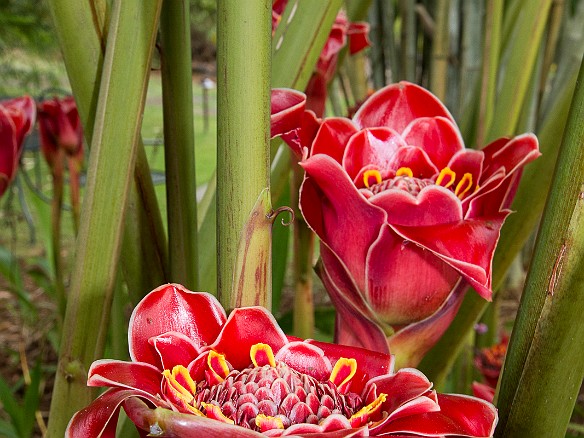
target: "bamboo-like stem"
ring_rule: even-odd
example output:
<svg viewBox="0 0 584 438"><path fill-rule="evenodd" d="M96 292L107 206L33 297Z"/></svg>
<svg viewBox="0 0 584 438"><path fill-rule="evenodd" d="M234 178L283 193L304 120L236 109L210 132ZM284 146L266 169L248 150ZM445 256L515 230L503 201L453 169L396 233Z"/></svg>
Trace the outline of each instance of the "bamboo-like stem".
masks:
<svg viewBox="0 0 584 438"><path fill-rule="evenodd" d="M104 34L106 36L109 20L107 13L107 2L102 1L90 2L81 2L74 0L50 0L49 5L73 92L83 126L87 144L91 145L105 46ZM138 297L167 280L167 248L166 237L149 167L141 139L138 148L131 195L133 206L128 212L124 233L122 268L132 296ZM140 238L132 239L132 235L140 235Z"/></svg>
<svg viewBox="0 0 584 438"><path fill-rule="evenodd" d="M538 0L529 2L529 8L526 4L518 18L516 33L509 44L508 49L512 55L508 59L503 80L494 109L495 116L485 139L491 141L501 136L514 134L524 103L542 39L552 0Z"/></svg>
<svg viewBox="0 0 584 438"><path fill-rule="evenodd" d="M64 189L64 152L60 149L58 149L55 161L55 166L52 172L53 189L53 193L51 201L51 232L55 281L55 290L60 318L64 318L66 305L66 295L64 281L63 263L61 253L61 224Z"/></svg>
<svg viewBox="0 0 584 438"><path fill-rule="evenodd" d="M548 118L538 133L542 157L526 167L512 207L516 212L508 217L502 231L493 262L494 269L492 287L495 292L499 289L512 262L527 240L537 223L543 208L544 198L542 194L548 191L559 144L563 132L574 87L575 77L567 83L550 111L555 116ZM477 322L489 303L480 297L473 291L469 291L466 296L456 317L442 337L424 358L419 367L436 385L440 385L446 377L462 347L466 335Z"/></svg>
<svg viewBox="0 0 584 438"><path fill-rule="evenodd" d="M402 20L401 39L401 54L400 58L402 62L400 74L400 79L407 80L411 82L415 82L416 76L416 51L417 38L415 14L415 2L412 0L399 0L398 3Z"/></svg>
<svg viewBox="0 0 584 438"><path fill-rule="evenodd" d="M447 85L447 76L449 52L449 33L448 16L450 4L450 0L438 0L436 4L435 18L436 24L432 47L432 60L431 67L430 90L442 101L446 101Z"/></svg>
<svg viewBox="0 0 584 438"><path fill-rule="evenodd" d="M125 207L130 185L145 98L151 56L156 34L161 1L119 0L114 2L104 61L89 164L87 188L82 211L81 223L76 251L76 265L73 272L63 330L59 360L50 412L49 437L62 437L71 415L91 401L94 391L86 386L87 370L93 361L102 356L119 258Z"/></svg>
<svg viewBox="0 0 584 438"><path fill-rule="evenodd" d="M217 231L218 249L217 253L218 297L226 309L232 304L233 272L243 228L261 192L269 186L269 138L270 94L271 4L270 0L254 0L248 3L237 0L219 0L218 5L218 49L217 54L218 88L217 189ZM255 304L263 305L267 303L251 303L241 302L242 306ZM266 264L265 269L269 270L271 266ZM256 257L253 253L247 257Z"/></svg>
<svg viewBox="0 0 584 438"><path fill-rule="evenodd" d="M272 51L272 88L285 87L299 89L305 89L321 51L325 43L341 4L341 0L321 0L317 2L310 0L297 0L289 2L273 38ZM215 268L218 264L209 262L209 258L214 259L217 253L216 240L210 237L215 236L216 208L209 208L202 219L199 229L199 260L201 271L206 274L200 278L201 289L216 294L216 275ZM277 155L271 171L271 183L274 187L273 195L276 200L287 181L289 169L289 162L286 153ZM215 196L209 201L209 205L215 205L217 197Z"/></svg>
<svg viewBox="0 0 584 438"><path fill-rule="evenodd" d="M581 292L584 281L584 177L584 126L581 122L584 117L584 61L580 71L574 96L534 252L504 365L498 400L500 418L496 436L501 437L527 436L534 437L563 437L584 376L584 345L581 341L584 331L581 319L584 308L584 296Z"/></svg>
<svg viewBox="0 0 584 438"><path fill-rule="evenodd" d="M497 71L499 67L499 63L501 40L501 31L503 12L503 0L488 1L486 7L485 28L483 56L480 100L479 111L479 117L477 129L476 144L481 145L485 144L486 136L493 119L497 79Z"/></svg>
<svg viewBox="0 0 584 438"><path fill-rule="evenodd" d="M297 163L292 163L292 168L290 184L290 197L291 203L294 207L296 216L293 233L294 251L294 259L293 263L295 296L294 302L293 319L293 332L295 336L305 339L314 337L314 310L312 285L314 246L315 240L314 233L309 229L300 212L299 207L299 190L304 176L304 172ZM292 156L292 160L297 159Z"/></svg>
<svg viewBox="0 0 584 438"><path fill-rule="evenodd" d="M459 59L460 57L460 66L458 70L458 76L460 79L458 86L459 94L459 99L454 109L456 119L460 121L461 115L468 104L474 91L477 80L479 80L481 72L481 59L483 52L483 31L484 27L483 20L485 13L482 0L471 0L460 3L461 17L461 41Z"/></svg>
<svg viewBox="0 0 584 438"><path fill-rule="evenodd" d="M193 290L198 290L197 216L193 114L191 45L189 6L188 0L164 1L160 23L161 58L164 129L164 139L168 232L169 245L172 249L169 253L170 281L180 283Z"/></svg>

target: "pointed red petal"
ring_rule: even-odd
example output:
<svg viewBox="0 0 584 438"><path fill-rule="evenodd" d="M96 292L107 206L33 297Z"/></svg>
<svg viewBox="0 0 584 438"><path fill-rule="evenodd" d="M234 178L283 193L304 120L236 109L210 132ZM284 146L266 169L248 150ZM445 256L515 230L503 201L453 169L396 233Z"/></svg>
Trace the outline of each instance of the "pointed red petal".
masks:
<svg viewBox="0 0 584 438"><path fill-rule="evenodd" d="M399 83L390 85L378 91L369 98L356 113L353 120L356 125L361 128L374 127L386 127L391 128L400 133L414 120L421 117L431 117L442 116L455 123L454 119L446 108L432 93L417 85L404 81Z"/></svg>
<svg viewBox="0 0 584 438"><path fill-rule="evenodd" d="M342 163L344 152L348 142L352 135L356 133L357 129L349 119L338 117L332 117L324 120L319 129L313 141L311 155L322 154L329 155L339 163Z"/></svg>
<svg viewBox="0 0 584 438"><path fill-rule="evenodd" d="M259 343L264 343L270 346L274 352L278 352L288 341L285 335L278 325L274 317L265 309L261 307L249 307L247 308L240 308L233 310L216 340L210 347L214 350L224 355L226 359L234 368L239 370L243 369L251 364L250 350L253 345Z"/></svg>
<svg viewBox="0 0 584 438"><path fill-rule="evenodd" d="M139 362L146 362L161 367L160 357L156 351L147 341L151 338L169 332L179 332L191 340L196 348L200 348L214 342L226 319L225 312L215 297L209 294L193 292L177 284L168 284L159 287L151 292L137 305L132 314L129 325L129 349L132 360Z"/></svg>
<svg viewBox="0 0 584 438"><path fill-rule="evenodd" d="M187 365L199 355L199 348L195 345L193 341L183 334L176 332L169 332L149 339L149 342L159 354L163 369L171 369L176 365Z"/></svg>
<svg viewBox="0 0 584 438"><path fill-rule="evenodd" d="M114 360L105 359L94 361L89 370L87 386L105 386L131 389L153 395L160 393L160 386L162 379L162 375L160 370L150 364L137 362L129 362Z"/></svg>
<svg viewBox="0 0 584 438"><path fill-rule="evenodd" d="M330 375L332 367L330 360L324 354L323 350L317 346L304 342L291 342L280 349L276 356L276 360L283 362L297 371L311 376L320 381L326 381Z"/></svg>

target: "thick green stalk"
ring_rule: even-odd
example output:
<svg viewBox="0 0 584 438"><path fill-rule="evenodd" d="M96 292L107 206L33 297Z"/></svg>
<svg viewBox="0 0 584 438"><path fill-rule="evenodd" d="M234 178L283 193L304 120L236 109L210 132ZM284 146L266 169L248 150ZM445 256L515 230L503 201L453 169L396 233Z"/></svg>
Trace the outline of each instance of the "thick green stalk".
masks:
<svg viewBox="0 0 584 438"><path fill-rule="evenodd" d="M71 415L91 401L95 392L86 386L87 370L93 361L102 356L107 331L110 308L120 253L125 207L128 196L146 91L151 55L155 40L161 1L119 0L114 3L110 28L108 35L91 149L86 193L82 210L81 225L77 242L75 268L73 272L63 330L59 361L50 412L49 437L62 437Z"/></svg>
<svg viewBox="0 0 584 438"><path fill-rule="evenodd" d="M217 236L218 296L224 307L228 308L232 301L234 266L243 229L260 193L269 186L269 142L270 92L271 2L267 0L256 0L243 2L239 0L219 0L218 5L218 19L217 30L218 36L217 59L218 81L217 103L218 107L217 170ZM240 302L243 307L252 303ZM264 268L268 270L272 267L267 264ZM253 253L247 257L256 257ZM265 305L261 302L252 304ZM268 238L267 245L271 244Z"/></svg>
<svg viewBox="0 0 584 438"><path fill-rule="evenodd" d="M560 437L564 435L584 374L584 345L581 341L584 331L581 319L584 308L584 297L582 290L584 283L584 172L584 124L584 65L583 61L543 217L534 253L514 327L504 367L498 400L500 419L497 437L527 436L534 437Z"/></svg>
<svg viewBox="0 0 584 438"><path fill-rule="evenodd" d="M417 34L416 29L415 2L412 0L399 0L398 3L402 20L401 35L401 67L399 79L414 82L416 73L416 54Z"/></svg>
<svg viewBox="0 0 584 438"><path fill-rule="evenodd" d="M530 0L523 8L517 20L515 33L508 47L510 55L505 66L505 72L502 84L498 92L498 98L495 104L494 111L495 116L486 136L488 142L502 136L515 134L516 127L521 113L534 69L552 0Z"/></svg>
<svg viewBox="0 0 584 438"><path fill-rule="evenodd" d="M527 240L538 221L544 204L544 194L548 191L559 145L566 121L575 81L571 80L567 83L550 111L553 116L547 119L538 133L541 151L543 156L525 168L512 208L517 212L510 215L502 229L501 236L494 258L493 287L494 292L500 287L512 262ZM445 379L456 357L461 350L466 335L473 327L489 304L472 290L467 294L455 319L440 340L424 358L419 367L437 385Z"/></svg>
<svg viewBox="0 0 584 438"><path fill-rule="evenodd" d="M273 40L272 51L272 87L286 87L298 89L305 89L321 51L324 45L341 4L341 0L324 0L316 2L312 0L297 0L289 2ZM215 228L216 208L209 208L206 215L202 219L199 231L199 262L201 266L201 271L206 274L200 278L200 289L213 293L217 292L214 269L208 266L217 266L217 263L209 263L209 258L215 259L217 253L216 248L216 239L207 239L215 234ZM289 168L288 151L277 155L272 166L271 183L274 187L272 194L276 200L279 196L278 190L282 190L288 175ZM210 201L210 205L216 205L216 196Z"/></svg>
<svg viewBox="0 0 584 438"><path fill-rule="evenodd" d="M105 46L104 36L108 27L107 3L103 1L95 2L80 2L76 0L50 0L49 4L67 71L82 122L87 143L91 145ZM140 140L138 148L131 192L132 206L128 212L125 223L122 261L121 265L132 296L138 297L167 280L167 246L165 233L144 148ZM133 239L132 234L141 236Z"/></svg>
<svg viewBox="0 0 584 438"><path fill-rule="evenodd" d="M499 67L499 62L501 43L501 29L503 13L503 0L493 0L486 3L486 10L484 43L481 86L479 112L479 117L477 129L476 144L481 145L485 144L485 138L493 119L497 79L497 71Z"/></svg>
<svg viewBox="0 0 584 438"><path fill-rule="evenodd" d="M64 268L61 253L61 226L62 210L64 191L64 153L62 149L59 149L55 158L55 166L52 170L53 194L51 201L51 231L53 259L55 279L55 291L60 318L64 318L66 305L66 296L64 278Z"/></svg>
<svg viewBox="0 0 584 438"><path fill-rule="evenodd" d="M435 11L436 23L432 47L432 59L430 85L431 91L442 101L446 101L448 64L449 50L449 32L448 17L450 2L449 0L438 0L435 7Z"/></svg>
<svg viewBox="0 0 584 438"><path fill-rule="evenodd" d="M187 0L173 0L164 2L160 22L161 58L164 129L168 235L170 251L169 252L170 281L180 283L193 290L198 289L197 217L194 135L193 124L192 73L189 3Z"/></svg>

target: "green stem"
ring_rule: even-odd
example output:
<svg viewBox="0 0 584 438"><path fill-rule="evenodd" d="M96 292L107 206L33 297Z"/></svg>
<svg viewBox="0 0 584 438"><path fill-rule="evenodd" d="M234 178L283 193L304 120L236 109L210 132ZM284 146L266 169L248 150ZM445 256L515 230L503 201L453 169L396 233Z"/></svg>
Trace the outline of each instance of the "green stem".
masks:
<svg viewBox="0 0 584 438"><path fill-rule="evenodd" d="M417 52L416 48L417 38L416 26L415 7L415 2L411 0L399 0L398 3L402 20L401 37L401 64L400 79L415 82L416 68L416 56Z"/></svg>
<svg viewBox="0 0 584 438"><path fill-rule="evenodd" d="M69 173L69 177L70 185L69 183L72 214L75 235L77 235L79 229L80 207L80 173L79 169L80 165L75 159L68 157L67 160Z"/></svg>
<svg viewBox="0 0 584 438"><path fill-rule="evenodd" d="M496 94L497 72L499 65L499 60L501 41L501 30L503 11L503 0L493 0L486 3L486 10L483 58L481 87L478 125L477 129L476 144L481 145L485 144L486 134L493 120L495 96Z"/></svg>
<svg viewBox="0 0 584 438"><path fill-rule="evenodd" d="M498 397L500 419L497 437L527 436L559 437L564 435L584 374L584 345L581 341L584 331L581 319L584 308L584 297L581 292L584 281L584 179L584 126L581 122L584 117L584 61L580 71L574 96L534 252L508 350Z"/></svg>
<svg viewBox="0 0 584 438"><path fill-rule="evenodd" d="M243 228L262 190L269 187L269 130L270 90L271 2L267 0L256 0L244 2L237 0L219 0L218 5L218 49L217 53L218 87L217 97L218 103L217 185L218 295L224 307L228 308L232 303L233 272ZM243 306L250 304L242 302Z"/></svg>
<svg viewBox="0 0 584 438"><path fill-rule="evenodd" d="M290 188L291 192L291 205L295 206L295 217L293 237L294 241L294 265L293 263L295 296L294 302L293 325L293 332L295 336L305 339L314 338L314 309L312 283L314 248L315 239L314 234L308 227L302 216L298 207L299 195L299 189L304 176L304 171L297 163L293 163Z"/></svg>
<svg viewBox="0 0 584 438"><path fill-rule="evenodd" d="M189 8L189 2L185 0L164 1L161 16L160 28L161 40L161 54L165 155L168 230L169 248L170 281L180 283L193 290L198 289L197 235L197 215L193 115L191 43Z"/></svg>
<svg viewBox="0 0 584 438"><path fill-rule="evenodd" d="M53 181L53 194L51 204L51 228L53 259L55 274L55 289L60 318L63 318L65 314L66 302L66 297L64 281L63 263L61 255L61 225L64 185L64 155L62 150L58 150L52 177Z"/></svg>
<svg viewBox="0 0 584 438"><path fill-rule="evenodd" d="M446 101L448 64L449 52L449 36L448 15L450 3L449 0L438 0L436 4L436 8L435 12L436 22L435 30L432 47L431 83L430 86L431 91L442 101Z"/></svg>
<svg viewBox="0 0 584 438"><path fill-rule="evenodd" d="M120 252L125 207L130 185L145 98L151 55L155 40L161 1L119 0L114 2L110 29L108 36L91 150L87 184L76 251L76 264L73 272L63 330L59 360L49 418L48 437L62 437L71 415L92 400L94 391L86 386L87 371L91 363L103 354L112 297Z"/></svg>

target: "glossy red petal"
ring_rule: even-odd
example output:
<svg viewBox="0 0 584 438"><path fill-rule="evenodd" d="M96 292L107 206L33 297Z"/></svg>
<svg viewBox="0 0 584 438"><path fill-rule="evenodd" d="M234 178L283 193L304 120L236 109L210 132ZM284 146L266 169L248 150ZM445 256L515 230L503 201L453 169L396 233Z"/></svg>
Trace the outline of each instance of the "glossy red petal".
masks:
<svg viewBox="0 0 584 438"><path fill-rule="evenodd" d="M468 284L461 279L448 298L437 311L426 319L408 325L398 330L395 334L388 338L389 347L396 356L396 368L410 367L414 367L418 365L424 356L436 343L441 337L447 329L456 315L459 309L465 294L468 289Z"/></svg>
<svg viewBox="0 0 584 438"><path fill-rule="evenodd" d="M347 34L349 38L349 51L351 55L357 53L362 50L371 45L371 43L368 37L369 29L369 24L366 22L355 22L350 24L348 29Z"/></svg>
<svg viewBox="0 0 584 438"><path fill-rule="evenodd" d="M461 273L483 298L490 300L492 292L491 287L492 257L500 234L500 230L506 217L509 212L505 211L489 217L466 220L456 223L424 227L405 227L396 225L391 227L401 236L414 242L430 251Z"/></svg>
<svg viewBox="0 0 584 438"><path fill-rule="evenodd" d="M396 154L399 148L407 146L401 136L393 130L385 128L372 128L362 130L352 136L347 145L344 154L342 164L351 179L355 177L363 167L370 165L374 165L380 170L390 168Z"/></svg>
<svg viewBox="0 0 584 438"><path fill-rule="evenodd" d="M171 369L176 365L181 365L186 366L199 355L200 349L189 337L177 332L168 332L149 339L148 342L152 345L159 355L163 369Z"/></svg>
<svg viewBox="0 0 584 438"><path fill-rule="evenodd" d="M365 291L367 301L379 319L390 325L400 325L407 324L421 320L433 314L447 298L460 276L458 272L430 251L396 234L390 226L383 226L380 237L371 248L367 258L367 287Z"/></svg>
<svg viewBox="0 0 584 438"><path fill-rule="evenodd" d="M104 359L93 362L89 370L87 385L96 387L103 386L115 387L135 390L154 395L160 393L160 387L162 379L162 375L160 370L150 364L137 362L128 362Z"/></svg>
<svg viewBox="0 0 584 438"><path fill-rule="evenodd" d="M443 117L422 117L414 120L408 125L402 135L408 145L419 147L427 153L430 159L439 170L447 166L452 156L458 152L464 150L464 142L460 133L453 121Z"/></svg>
<svg viewBox="0 0 584 438"><path fill-rule="evenodd" d="M199 348L203 347L214 342L226 320L225 312L217 300L211 294L192 292L178 284L168 284L159 287L148 294L135 308L130 319L128 336L130 356L134 361L152 363L160 368L161 364L157 351L147 342L151 338L169 332L179 332L193 341L193 345Z"/></svg>
<svg viewBox="0 0 584 438"><path fill-rule="evenodd" d="M358 191L352 182L336 161L325 155L317 154L301 164L308 174L301 187L300 202L300 208L308 224L317 234L339 257L351 273L358 287L363 290L365 283L365 259L369 246L377 239L380 228L385 218L385 212L369 203Z"/></svg>
<svg viewBox="0 0 584 438"><path fill-rule="evenodd" d="M371 380L365 388L365 392L370 394L366 402L371 402L374 398L383 393L388 396L383 404L382 410L386 412L391 416L392 413L409 402L428 393L432 387L432 384L422 372L412 368L404 368L393 374L378 377ZM370 392L371 388L376 391ZM380 423L380 428L384 425Z"/></svg>
<svg viewBox="0 0 584 438"><path fill-rule="evenodd" d="M505 174L509 175L523 166L539 157L540 155L537 137L532 134L525 134L509 139L499 139L481 149L485 156L481 184L501 168L505 169Z"/></svg>
<svg viewBox="0 0 584 438"><path fill-rule="evenodd" d="M401 168L406 167L410 169L415 177L423 179L432 177L438 173L438 168L431 162L429 157L421 148L407 146L405 147L400 147L397 151L388 167L392 170L397 172Z"/></svg>
<svg viewBox="0 0 584 438"><path fill-rule="evenodd" d="M301 124L302 118L305 108L306 97L304 93L290 89L271 89L271 114L270 119L271 127L270 134L271 138L281 135L298 128Z"/></svg>
<svg viewBox="0 0 584 438"><path fill-rule="evenodd" d="M232 311L216 340L210 347L212 349L225 356L226 360L236 369L242 370L251 364L250 351L253 344L262 343L269 345L275 354L285 345L289 342L285 335L278 325L274 317L265 309L261 307L248 307L246 308L238 308Z"/></svg>
<svg viewBox="0 0 584 438"><path fill-rule="evenodd" d="M329 155L339 163L342 163L344 152L348 142L352 135L356 133L357 129L349 119L338 117L332 117L324 120L319 129L313 141L311 155L322 154Z"/></svg>
<svg viewBox="0 0 584 438"><path fill-rule="evenodd" d="M404 81L390 85L378 91L370 97L366 101L357 112L352 120L359 128L378 127L386 127L391 128L400 133L415 119L422 117L444 117L455 123L453 118L446 108L432 93L417 85Z"/></svg>
<svg viewBox="0 0 584 438"><path fill-rule="evenodd" d="M482 400L473 397L460 395L450 395L438 394L438 400L441 410L437 412L426 413L402 418L388 423L384 428L385 433L397 432L402 433L411 433L420 435L441 437L445 435L465 437L492 437L498 418L496 409L490 404Z"/></svg>
<svg viewBox="0 0 584 438"><path fill-rule="evenodd" d="M88 406L75 414L70 421L65 433L65 438L93 437L108 438L115 438L116 427L118 419L119 410L122 403L129 399L139 397L146 399L155 405L167 405L156 397L146 395L133 390L119 389L109 389Z"/></svg>
<svg viewBox="0 0 584 438"><path fill-rule="evenodd" d="M317 346L304 342L291 342L280 349L274 358L278 361L286 364L297 371L311 376L320 381L326 381L329 377L332 369L332 365L330 360L324 353L322 349Z"/></svg>
<svg viewBox="0 0 584 438"><path fill-rule="evenodd" d="M243 427L237 426L200 416L180 413L165 408L152 409L139 399L133 398L127 400L124 404L124 410L132 422L138 427L145 431L168 438L206 437L245 438L261 438L265 436L262 434Z"/></svg>
<svg viewBox="0 0 584 438"><path fill-rule="evenodd" d="M369 202L380 207L387 212L387 222L391 224L407 226L429 226L461 221L463 218L462 206L460 200L455 196L453 192L440 186L434 185L423 187L417 197L404 190L398 189L392 189L384 191L369 198Z"/></svg>

